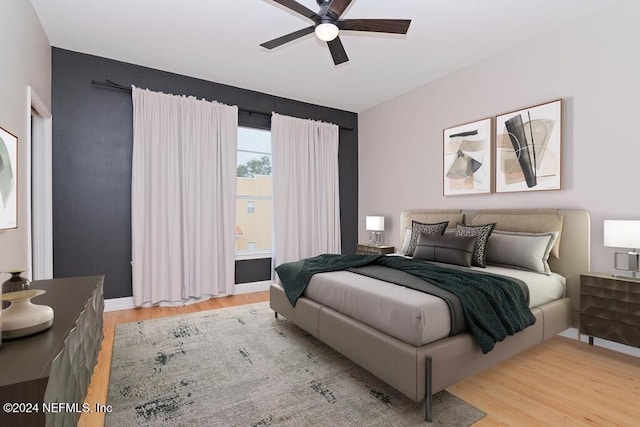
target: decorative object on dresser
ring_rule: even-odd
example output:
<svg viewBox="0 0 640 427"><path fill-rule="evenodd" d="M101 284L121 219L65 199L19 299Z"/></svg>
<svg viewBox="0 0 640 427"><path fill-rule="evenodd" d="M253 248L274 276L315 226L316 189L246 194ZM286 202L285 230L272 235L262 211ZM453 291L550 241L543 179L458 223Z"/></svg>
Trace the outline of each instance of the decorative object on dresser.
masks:
<svg viewBox="0 0 640 427"><path fill-rule="evenodd" d="M580 279L580 333L589 336L589 343L593 345L593 337L596 337L635 347L640 347L640 279L618 277L614 277L609 274L597 273L583 273Z"/></svg>
<svg viewBox="0 0 640 427"><path fill-rule="evenodd" d="M366 216L366 230L371 232L370 243L374 244L377 246L381 246L381 236L384 229L384 216Z"/></svg>
<svg viewBox="0 0 640 427"><path fill-rule="evenodd" d="M395 250L394 246L377 245L365 244L358 244L356 254L365 255L377 254L384 255L393 253Z"/></svg>
<svg viewBox="0 0 640 427"><path fill-rule="evenodd" d="M103 337L102 320L103 306L103 276L93 276L32 281L31 290L45 290L38 301L52 307L56 314L56 320L50 328L37 334L17 340L10 340L3 343L0 353L0 401L24 405L25 410L13 413L0 410L0 426L34 426L53 425L57 426L76 425L79 417ZM46 402L52 409L54 404L75 405L79 410L47 411L42 408ZM27 414L26 407L38 404L38 410Z"/></svg>
<svg viewBox="0 0 640 427"><path fill-rule="evenodd" d="M539 190L556 190L561 188L562 156L562 114L563 106L562 99L500 115L496 117L496 157L495 178L496 192L532 191Z"/></svg>
<svg viewBox="0 0 640 427"><path fill-rule="evenodd" d="M491 193L492 189L491 180L491 130L492 118L487 118L478 121L457 126L443 130L443 158L444 162L443 191L444 196L455 195Z"/></svg>
<svg viewBox="0 0 640 427"><path fill-rule="evenodd" d="M26 269L13 269L3 272L11 275L11 277L5 281L2 285L2 294L18 291L28 290L30 285L30 280L20 275L28 270ZM9 307L9 303L4 301L2 303L2 309Z"/></svg>
<svg viewBox="0 0 640 427"><path fill-rule="evenodd" d="M604 246L618 248L628 248L631 250L627 253L619 252L614 253L614 269L621 270L630 272L631 277L638 278L638 272L640 272L640 253L638 248L640 248L640 220L604 220ZM626 268L618 264L619 255L627 255L628 259Z"/></svg>
<svg viewBox="0 0 640 427"><path fill-rule="evenodd" d="M17 148L18 138L4 129L0 127L0 230L17 228Z"/></svg>
<svg viewBox="0 0 640 427"><path fill-rule="evenodd" d="M45 290L37 289L10 292L2 295L2 300L10 303L10 307L3 309L2 316L2 340L29 336L48 329L53 324L54 318L54 313L52 308L46 305L36 304L32 303L31 299L47 293Z"/></svg>

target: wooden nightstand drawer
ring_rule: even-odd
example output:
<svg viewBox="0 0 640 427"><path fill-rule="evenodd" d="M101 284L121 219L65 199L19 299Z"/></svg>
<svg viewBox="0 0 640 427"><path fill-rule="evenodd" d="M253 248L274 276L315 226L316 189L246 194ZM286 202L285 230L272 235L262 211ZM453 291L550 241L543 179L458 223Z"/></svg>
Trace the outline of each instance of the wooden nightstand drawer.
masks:
<svg viewBox="0 0 640 427"><path fill-rule="evenodd" d="M640 325L631 325L618 321L606 319L599 317L595 317L585 314L580 314L580 333L636 347L640 347Z"/></svg>
<svg viewBox="0 0 640 427"><path fill-rule="evenodd" d="M377 254L381 255L390 254L394 252L394 246L380 246L364 244L358 244L356 254L365 255Z"/></svg>
<svg viewBox="0 0 640 427"><path fill-rule="evenodd" d="M606 274L590 273L581 275L580 288L580 333L640 348L640 281L632 278L615 277Z"/></svg>

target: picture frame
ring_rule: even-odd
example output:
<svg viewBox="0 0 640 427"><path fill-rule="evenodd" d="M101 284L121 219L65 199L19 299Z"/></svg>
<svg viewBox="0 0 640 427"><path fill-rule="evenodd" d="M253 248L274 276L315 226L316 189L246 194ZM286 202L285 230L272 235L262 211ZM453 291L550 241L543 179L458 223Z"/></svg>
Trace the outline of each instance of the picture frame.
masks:
<svg viewBox="0 0 640 427"><path fill-rule="evenodd" d="M496 116L495 157L495 189L497 193L552 190L562 189L563 110L563 99L552 101Z"/></svg>
<svg viewBox="0 0 640 427"><path fill-rule="evenodd" d="M17 228L17 184L17 148L18 138L0 126L0 231Z"/></svg>
<svg viewBox="0 0 640 427"><path fill-rule="evenodd" d="M443 196L479 194L487 194L492 192L492 118L490 117L468 123L451 127L443 130Z"/></svg>

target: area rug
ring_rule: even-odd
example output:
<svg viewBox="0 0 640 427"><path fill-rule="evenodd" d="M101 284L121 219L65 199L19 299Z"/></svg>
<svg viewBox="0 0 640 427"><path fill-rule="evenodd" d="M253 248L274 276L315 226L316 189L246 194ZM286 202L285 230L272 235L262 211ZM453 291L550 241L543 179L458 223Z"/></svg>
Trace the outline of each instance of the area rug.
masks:
<svg viewBox="0 0 640 427"><path fill-rule="evenodd" d="M106 426L306 426L468 426L485 416L483 412L445 391L434 395L434 423L425 423L423 404L414 402L282 317L275 319L273 312L265 302L119 325L115 337L107 403L114 409L106 418Z"/></svg>

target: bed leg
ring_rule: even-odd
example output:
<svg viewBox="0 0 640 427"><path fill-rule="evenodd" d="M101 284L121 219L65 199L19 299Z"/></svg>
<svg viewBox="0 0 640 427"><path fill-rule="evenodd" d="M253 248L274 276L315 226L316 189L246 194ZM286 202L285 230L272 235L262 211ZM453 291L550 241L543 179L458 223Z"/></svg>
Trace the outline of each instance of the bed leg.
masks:
<svg viewBox="0 0 640 427"><path fill-rule="evenodd" d="M277 318L278 320L278 312L274 312L276 320Z"/></svg>
<svg viewBox="0 0 640 427"><path fill-rule="evenodd" d="M428 355L425 359L425 418L426 422L432 422L433 414L432 389L432 359Z"/></svg>

